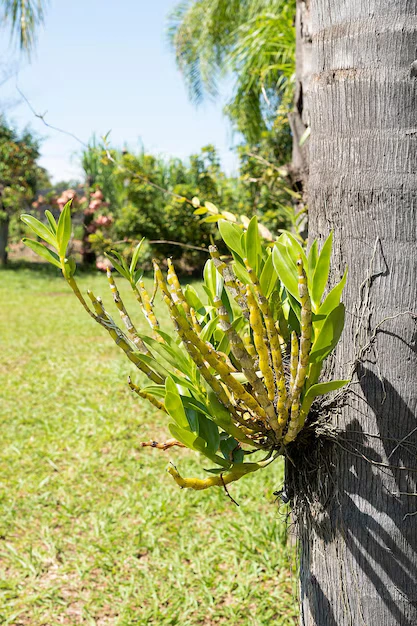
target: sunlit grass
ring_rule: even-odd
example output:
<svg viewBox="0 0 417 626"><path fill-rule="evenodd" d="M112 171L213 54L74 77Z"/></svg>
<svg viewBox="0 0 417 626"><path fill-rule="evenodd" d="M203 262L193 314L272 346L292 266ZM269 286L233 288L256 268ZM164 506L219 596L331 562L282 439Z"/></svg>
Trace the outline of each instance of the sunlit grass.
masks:
<svg viewBox="0 0 417 626"><path fill-rule="evenodd" d="M85 314L58 273L21 269L0 271L0 412L2 449L0 463L0 624L33 626L67 624L127 625L144 624L189 626L218 624L262 626L296 624L295 550L286 546L286 512L279 508L272 493L282 485L282 466L278 463L231 486L231 492L241 507L235 507L220 488L202 492L181 491L164 470L171 458L184 476L203 474L192 453L182 450L159 451L140 448L141 440L169 438L165 416L131 393L126 383L128 374L140 380L133 367L116 348L108 335ZM81 275L80 285L104 297L109 311L115 312L104 276ZM133 311L138 309L130 293L125 298ZM147 329L138 313L138 328Z"/></svg>

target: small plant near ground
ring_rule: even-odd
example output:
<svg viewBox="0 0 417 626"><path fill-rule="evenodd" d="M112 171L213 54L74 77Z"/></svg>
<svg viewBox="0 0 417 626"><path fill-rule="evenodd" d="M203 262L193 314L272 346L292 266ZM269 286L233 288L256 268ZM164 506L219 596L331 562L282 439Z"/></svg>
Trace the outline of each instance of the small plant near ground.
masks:
<svg viewBox="0 0 417 626"><path fill-rule="evenodd" d="M150 295L145 288L138 263L142 241L136 248L129 266L118 252L109 258L117 272L130 283L140 307L150 326L149 335L140 334L126 309L111 271L107 272L110 289L127 331L122 331L106 310L101 299L88 291L89 305L80 291L74 278L76 267L74 260L66 256L72 228L69 202L62 211L58 224L47 211L48 227L29 215L23 215L22 220L54 250L37 241L25 239L26 245L61 270L66 280L88 314L106 330L136 368L148 377L150 383L142 388L129 378L129 385L133 391L167 414L168 428L173 438L162 445L152 441L143 445L165 448L177 445L190 448L210 462L206 478L184 478L172 464L167 469L179 486L197 490L226 485L266 466L288 451L304 430L314 399L346 385L346 380L319 381L323 363L336 346L344 326L344 306L340 301L346 278L346 271L340 282L324 297L329 275L332 240L331 233L319 252L317 241L312 244L308 256L296 238L285 232L274 242L265 242L260 235L256 216L252 219L245 230L233 223L221 220L218 228L233 260L229 262L221 257L216 247L210 246L210 257L204 268L204 299L191 285L181 286L172 262L168 258L166 275L154 261L154 291ZM175 329L175 336L162 332L152 304L158 289L167 307Z"/></svg>

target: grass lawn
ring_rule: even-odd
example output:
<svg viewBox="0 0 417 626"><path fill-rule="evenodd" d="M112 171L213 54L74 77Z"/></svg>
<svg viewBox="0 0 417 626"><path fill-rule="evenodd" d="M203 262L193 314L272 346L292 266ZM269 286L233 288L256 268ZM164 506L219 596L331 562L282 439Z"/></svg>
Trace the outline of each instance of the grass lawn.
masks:
<svg viewBox="0 0 417 626"><path fill-rule="evenodd" d="M286 546L286 512L276 504L273 492L282 485L282 465L278 463L229 487L240 507L234 506L220 487L199 493L179 489L164 469L171 458L184 476L204 474L189 451L172 449L166 452L140 448L141 440L169 438L165 416L130 392L126 381L129 373L135 382L142 379L106 333L86 315L58 273L41 266L37 270L14 267L0 272L0 405L1 439L0 472L0 623L7 625L53 626L58 625L177 625L284 626L296 624L297 612L296 558L294 549ZM84 291L88 287L103 297L109 311L115 312L105 276L85 275L78 280ZM125 299L134 312L138 307L128 292ZM147 329L138 313L138 327Z"/></svg>

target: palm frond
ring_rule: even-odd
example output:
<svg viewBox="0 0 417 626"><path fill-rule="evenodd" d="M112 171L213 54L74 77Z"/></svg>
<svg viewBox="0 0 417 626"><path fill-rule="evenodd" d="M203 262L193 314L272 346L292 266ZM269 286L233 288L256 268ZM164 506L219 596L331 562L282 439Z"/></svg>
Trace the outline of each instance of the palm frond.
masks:
<svg viewBox="0 0 417 626"><path fill-rule="evenodd" d="M19 46L29 54L32 50L36 39L36 34L38 27L44 22L44 11L45 3L40 0L4 0L0 4L0 11L1 21L5 24L9 24L12 37L17 36L19 40Z"/></svg>

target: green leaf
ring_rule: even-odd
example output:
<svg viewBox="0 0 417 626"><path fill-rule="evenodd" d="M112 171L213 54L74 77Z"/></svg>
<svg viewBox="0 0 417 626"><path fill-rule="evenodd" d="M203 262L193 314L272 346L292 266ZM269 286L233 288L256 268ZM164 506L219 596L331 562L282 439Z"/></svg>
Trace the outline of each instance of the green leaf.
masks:
<svg viewBox="0 0 417 626"><path fill-rule="evenodd" d="M311 284L314 274L314 272L316 268L318 256L318 241L316 240L315 239L310 249L308 256L308 274Z"/></svg>
<svg viewBox="0 0 417 626"><path fill-rule="evenodd" d="M199 207L201 208L197 208L193 213L195 215L203 215L207 213L207 208L205 207Z"/></svg>
<svg viewBox="0 0 417 626"><path fill-rule="evenodd" d="M276 271L280 279L287 291L289 293L298 301L300 300L298 292L298 277L297 268L295 264L288 254L287 249L283 244L276 243L273 250L273 263Z"/></svg>
<svg viewBox="0 0 417 626"><path fill-rule="evenodd" d="M347 271L347 267L341 280L329 293L320 307L318 311L318 315L327 315L335 308L339 305L342 293L344 289L346 282L348 269Z"/></svg>
<svg viewBox="0 0 417 626"><path fill-rule="evenodd" d="M221 452L226 460L237 463L243 462L244 458L244 451L240 448L239 443L234 437L229 437L220 441L220 448Z"/></svg>
<svg viewBox="0 0 417 626"><path fill-rule="evenodd" d="M290 304L291 310L293 311L299 322L301 322L301 306L299 302L290 294L286 294L288 295L288 300Z"/></svg>
<svg viewBox="0 0 417 626"><path fill-rule="evenodd" d="M158 361L152 356L135 351L135 355L141 362L145 364L165 379L170 374L169 369L164 366L159 359Z"/></svg>
<svg viewBox="0 0 417 626"><path fill-rule="evenodd" d="M210 341L219 321L218 316L214 315L212 319L204 326L200 335L200 338L203 342Z"/></svg>
<svg viewBox="0 0 417 626"><path fill-rule="evenodd" d="M349 380L335 380L333 381L315 384L310 387L306 393L303 400L301 410L307 414L315 398L320 395L324 395L331 392L336 390L344 386L350 382Z"/></svg>
<svg viewBox="0 0 417 626"><path fill-rule="evenodd" d="M223 240L229 249L235 252L243 259L245 256L245 252L242 247L241 243L242 229L235 224L233 224L225 220L220 220L218 224L220 234Z"/></svg>
<svg viewBox="0 0 417 626"><path fill-rule="evenodd" d="M195 311L200 312L204 315L205 308L196 290L192 286L187 284L184 289L184 296L189 306L195 309Z"/></svg>
<svg viewBox="0 0 417 626"><path fill-rule="evenodd" d="M45 210L45 216L47 217L51 230L52 231L55 236L56 234L57 228L57 224L55 219L53 215L49 210Z"/></svg>
<svg viewBox="0 0 417 626"><path fill-rule="evenodd" d="M319 256L311 285L311 289L310 292L313 305L317 310L320 306L321 300L328 280L330 267L330 260L332 249L333 232L332 231L324 244Z"/></svg>
<svg viewBox="0 0 417 626"><path fill-rule="evenodd" d="M269 254L259 279L261 290L264 296L268 299L274 290L278 281L278 277L274 267L273 262L272 254ZM276 288L279 289L279 286Z"/></svg>
<svg viewBox="0 0 417 626"><path fill-rule="evenodd" d="M21 239L25 245L33 250L37 254L46 260L60 269L62 269L61 263L59 258L57 254L49 249L44 245L39 242L26 238Z"/></svg>
<svg viewBox="0 0 417 626"><path fill-rule="evenodd" d="M212 302L216 294L217 272L214 264L211 258L206 263L204 267L203 273L204 283L211 297Z"/></svg>
<svg viewBox="0 0 417 626"><path fill-rule="evenodd" d="M138 262L139 257L141 248L145 239L146 238L142 238L142 240L137 245L133 254L130 266L130 274L132 275L135 270L136 270L136 266Z"/></svg>
<svg viewBox="0 0 417 626"><path fill-rule="evenodd" d="M219 211L218 209L213 203L209 202L205 202L205 206L207 210L211 213L215 214L219 213Z"/></svg>
<svg viewBox="0 0 417 626"><path fill-rule="evenodd" d="M287 253L293 262L295 266L300 255L303 263L303 267L307 275L308 272L308 263L306 255L304 250L299 241L289 232L285 230L280 236L277 240L277 242L283 244L287 249Z"/></svg>
<svg viewBox="0 0 417 626"><path fill-rule="evenodd" d="M142 392L143 391L152 395L158 398L164 398L166 393L165 386L163 385L159 385L153 384L155 385L146 385L148 386L142 388Z"/></svg>
<svg viewBox="0 0 417 626"><path fill-rule="evenodd" d="M58 247L58 252L60 256L65 256L67 248L71 235L72 226L71 223L71 211L72 199L65 204L65 205L61 213L57 226L57 233L56 235Z"/></svg>
<svg viewBox="0 0 417 626"><path fill-rule="evenodd" d="M33 232L55 248L57 248L57 241L55 235L43 224L39 220L32 216L28 214L22 214L21 219L24 223L30 227Z"/></svg>
<svg viewBox="0 0 417 626"><path fill-rule="evenodd" d="M154 339L146 336L142 336L142 339L146 345L150 348L152 352L161 357L162 361L165 361L168 365L167 372L171 366L181 371L184 375L188 375L191 370L191 362L181 350L177 344L175 349L170 346L157 341Z"/></svg>
<svg viewBox="0 0 417 626"><path fill-rule="evenodd" d="M165 382L165 387L166 391L164 404L167 411L171 417L172 417L179 428L189 430L189 422L179 393L176 385L172 378L168 376Z"/></svg>
<svg viewBox="0 0 417 626"><path fill-rule="evenodd" d="M201 435L199 428L200 423L199 418L199 413L192 407L187 407L183 404L184 410L187 418L189 429L197 434ZM181 400L183 403L183 399L181 396ZM205 436L201 437L205 440Z"/></svg>
<svg viewBox="0 0 417 626"><path fill-rule="evenodd" d="M312 364L322 361L330 354L337 344L343 331L345 316L345 306L341 303L334 309L330 313L325 320L313 344L309 359L309 363Z"/></svg>
<svg viewBox="0 0 417 626"><path fill-rule="evenodd" d="M241 259L237 254L233 253L234 260L233 269L237 278L245 285L251 285L252 283L251 279Z"/></svg>
<svg viewBox="0 0 417 626"><path fill-rule="evenodd" d="M130 281L130 274L128 269L126 265L119 262L111 255L105 252L105 256L109 259L113 266L121 276ZM112 251L113 256L114 255L119 254L114 251Z"/></svg>
<svg viewBox="0 0 417 626"><path fill-rule="evenodd" d="M213 454L217 452L220 442L220 437L218 428L216 424L211 420L207 419L207 417L201 413L198 414L199 430L199 436L205 440L207 444L207 451Z"/></svg>
<svg viewBox="0 0 417 626"><path fill-rule="evenodd" d="M216 214L217 215L210 215L203 219L202 221L206 223L218 223L221 218L222 217Z"/></svg>
<svg viewBox="0 0 417 626"><path fill-rule="evenodd" d="M199 438L196 434L186 429L180 427L175 423L169 423L168 427L173 437L182 443L188 448L195 451L199 451L199 447L197 441ZM202 439L200 443L204 445L204 441ZM197 446L195 445L197 442Z"/></svg>
<svg viewBox="0 0 417 626"><path fill-rule="evenodd" d="M256 216L253 216L249 224L247 229L245 242L246 244L246 257L248 260L250 266L254 271L257 277L258 275L260 262L262 255L262 250L258 227L258 221Z"/></svg>
<svg viewBox="0 0 417 626"><path fill-rule="evenodd" d="M308 400L312 400L316 397L320 395L324 395L340 388L344 386L349 383L349 380L332 380L334 381L319 383L311 386L306 393L304 397L304 401Z"/></svg>
<svg viewBox="0 0 417 626"><path fill-rule="evenodd" d="M65 278L69 279L70 278L75 274L76 269L76 265L75 261L73 257L69 257L64 259L64 274Z"/></svg>

